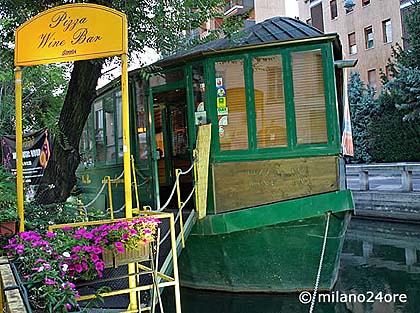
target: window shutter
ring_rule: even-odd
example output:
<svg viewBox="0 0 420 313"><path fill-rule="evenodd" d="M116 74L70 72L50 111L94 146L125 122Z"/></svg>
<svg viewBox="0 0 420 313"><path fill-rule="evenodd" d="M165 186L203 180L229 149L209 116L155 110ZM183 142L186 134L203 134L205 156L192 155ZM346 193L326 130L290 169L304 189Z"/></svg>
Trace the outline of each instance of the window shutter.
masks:
<svg viewBox="0 0 420 313"><path fill-rule="evenodd" d="M253 68L254 94L256 115L257 143L258 148L280 147L287 145L287 140L285 110L284 85L283 80L282 60L280 54L271 56L257 57L253 59Z"/></svg>
<svg viewBox="0 0 420 313"><path fill-rule="evenodd" d="M322 58L322 54L320 50L314 50L312 51L305 51L292 53L293 84L294 90L294 99L296 126L297 140L297 144L306 144L327 143L326 107L324 89L324 80Z"/></svg>

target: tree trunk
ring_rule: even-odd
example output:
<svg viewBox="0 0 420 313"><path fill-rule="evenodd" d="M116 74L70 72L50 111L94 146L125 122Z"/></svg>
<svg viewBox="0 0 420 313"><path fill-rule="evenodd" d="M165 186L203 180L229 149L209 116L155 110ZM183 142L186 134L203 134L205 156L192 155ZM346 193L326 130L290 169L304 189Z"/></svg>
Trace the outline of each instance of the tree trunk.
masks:
<svg viewBox="0 0 420 313"><path fill-rule="evenodd" d="M76 177L75 172L80 162L79 147L79 143L85 123L91 111L91 106L96 94L96 88L98 80L101 75L101 71L103 63L103 59L80 61L75 62L64 103L60 115L58 123L58 134L54 134L54 138L52 152L46 169L40 183L36 196L37 203L46 204L64 202L69 196L72 189L76 183Z"/></svg>

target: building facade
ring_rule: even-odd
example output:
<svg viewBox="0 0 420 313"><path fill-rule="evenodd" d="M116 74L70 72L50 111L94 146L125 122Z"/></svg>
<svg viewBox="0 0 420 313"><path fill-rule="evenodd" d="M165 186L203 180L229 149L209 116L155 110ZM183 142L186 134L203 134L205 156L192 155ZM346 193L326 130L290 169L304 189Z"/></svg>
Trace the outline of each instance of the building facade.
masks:
<svg viewBox="0 0 420 313"><path fill-rule="evenodd" d="M297 1L295 0L226 0L226 5L224 8L223 14L227 17L235 15L242 15L246 14L248 16L244 22L244 26L248 27L275 16L287 16L285 1ZM212 30L219 28L224 19L221 18L208 21L202 25L199 37L204 38Z"/></svg>
<svg viewBox="0 0 420 313"><path fill-rule="evenodd" d="M346 58L358 58L358 63L354 70L360 72L361 78L364 82L373 87L376 91L380 90L380 72L388 73L386 65L392 53L392 46L398 44L403 45L403 35L402 14L406 11L407 1L387 0L298 0L299 8L299 15L301 20L318 28L326 33L335 32L339 34L340 38Z"/></svg>

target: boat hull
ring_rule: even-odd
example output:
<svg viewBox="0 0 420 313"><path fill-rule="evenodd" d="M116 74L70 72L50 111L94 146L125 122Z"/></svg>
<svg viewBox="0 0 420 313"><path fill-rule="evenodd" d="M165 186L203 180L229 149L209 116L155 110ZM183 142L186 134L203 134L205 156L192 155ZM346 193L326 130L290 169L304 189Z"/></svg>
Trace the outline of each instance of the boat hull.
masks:
<svg viewBox="0 0 420 313"><path fill-rule="evenodd" d="M290 292L313 289L317 274L327 220L327 216L324 212L317 215L256 227L245 227L240 231L235 224L235 231L216 231L199 224L195 226L189 236L186 248L181 255L180 262L181 284L186 287L213 290L236 292ZM334 212L330 217L328 236L319 288L329 291L334 285L338 275L340 257L346 229L349 222L352 208L352 201L343 201L342 206L348 203L347 209L340 207L340 212ZM302 204L318 206L320 201L311 201L301 200ZM267 214L267 219L277 220L274 215ZM320 211L312 208L315 213ZM252 218L252 213L247 216Z"/></svg>

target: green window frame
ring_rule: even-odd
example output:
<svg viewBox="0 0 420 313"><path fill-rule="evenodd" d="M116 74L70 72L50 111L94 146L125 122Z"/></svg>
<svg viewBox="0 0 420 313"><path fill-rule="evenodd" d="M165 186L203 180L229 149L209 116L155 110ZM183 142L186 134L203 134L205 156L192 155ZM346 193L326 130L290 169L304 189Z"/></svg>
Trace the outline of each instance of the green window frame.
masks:
<svg viewBox="0 0 420 313"><path fill-rule="evenodd" d="M227 56L215 57L208 60L209 77L206 88L208 92L209 103L208 107L212 128L213 136L212 145L215 161L226 161L262 159L304 156L335 154L339 153L339 128L336 104L335 81L332 46L330 42L324 43L265 50L256 52L244 53L239 53ZM324 81L325 110L326 118L327 142L322 143L298 144L295 114L294 93L292 66L292 53L297 52L311 51L312 50L321 50ZM282 61L284 94L286 113L286 127L287 145L274 147L258 147L254 85L254 79L252 63L254 58L274 56L279 55ZM218 130L218 119L216 105L217 100L215 83L216 79L215 63L239 59L244 61L244 75L246 95L247 120L248 126L248 149L242 150L223 151L220 147L220 142Z"/></svg>

